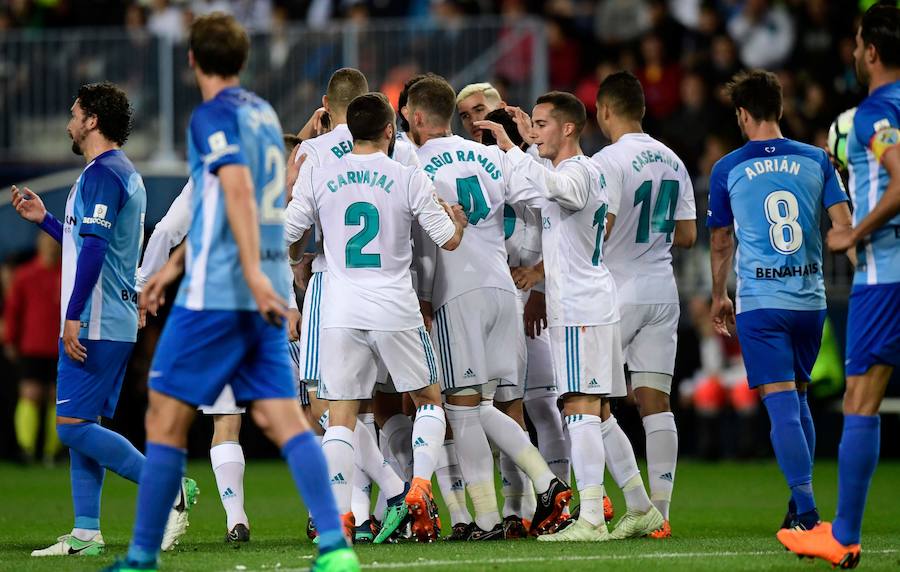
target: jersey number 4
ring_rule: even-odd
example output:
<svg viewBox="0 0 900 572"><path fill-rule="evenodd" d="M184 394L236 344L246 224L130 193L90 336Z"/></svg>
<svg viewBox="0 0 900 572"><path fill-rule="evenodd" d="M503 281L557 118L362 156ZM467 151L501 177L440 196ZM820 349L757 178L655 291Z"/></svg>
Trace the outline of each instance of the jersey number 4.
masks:
<svg viewBox="0 0 900 572"><path fill-rule="evenodd" d="M461 178L456 180L456 184L458 201L467 216L469 224L475 225L481 220L486 219L490 213L490 209L485 198L483 189L477 176L469 176L471 177Z"/></svg>
<svg viewBox="0 0 900 572"><path fill-rule="evenodd" d="M641 206L635 243L648 243L651 229L656 233L662 233L666 235L666 242L670 244L675 227L674 219L680 183L675 180L662 180L656 200L653 207L651 220L650 206L653 182L649 180L641 184L635 192L634 206Z"/></svg>
<svg viewBox="0 0 900 572"><path fill-rule="evenodd" d="M380 216L378 210L373 204L366 202L357 202L350 205L345 212L344 222L346 226L357 226L362 225L362 229L349 239L345 248L346 268L381 268L380 254L374 253L362 253L363 248L371 242L377 235L380 229Z"/></svg>

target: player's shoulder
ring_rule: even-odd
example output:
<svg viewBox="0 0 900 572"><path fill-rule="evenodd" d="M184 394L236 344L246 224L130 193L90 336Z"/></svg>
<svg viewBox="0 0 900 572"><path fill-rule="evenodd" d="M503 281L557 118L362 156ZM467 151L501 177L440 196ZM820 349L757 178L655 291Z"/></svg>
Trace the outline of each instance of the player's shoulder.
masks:
<svg viewBox="0 0 900 572"><path fill-rule="evenodd" d="M715 179L720 177L727 179L733 170L746 160L752 158L752 154L749 151L749 146L746 144L726 154L714 163L711 172L711 178Z"/></svg>
<svg viewBox="0 0 900 572"><path fill-rule="evenodd" d="M136 169L123 151L116 149L102 154L89 163L85 169L82 178L85 182L89 181L108 180L124 186L131 176L137 173Z"/></svg>
<svg viewBox="0 0 900 572"><path fill-rule="evenodd" d="M854 116L853 125L854 136L864 145L868 144L874 134L882 130L900 126L900 81L881 87L871 94L860 103Z"/></svg>

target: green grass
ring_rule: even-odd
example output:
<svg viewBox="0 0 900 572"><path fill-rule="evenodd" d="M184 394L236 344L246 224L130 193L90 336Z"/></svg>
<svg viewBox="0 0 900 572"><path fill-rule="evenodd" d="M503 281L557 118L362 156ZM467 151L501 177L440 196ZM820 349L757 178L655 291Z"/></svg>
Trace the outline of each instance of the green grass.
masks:
<svg viewBox="0 0 900 572"><path fill-rule="evenodd" d="M613 569L620 570L828 570L825 564L802 562L782 551L773 534L782 517L787 492L775 463L739 464L704 464L684 461L679 468L672 522L675 537L667 541L638 540L597 545L546 545L532 540L491 543L379 546L359 546L360 559L372 568L393 568L409 570L460 570L557 571ZM275 462L249 462L246 478L247 509L251 519L253 541L237 550L223 544L224 518L209 465L200 461L190 464L190 473L199 483L202 492L183 546L163 558L163 568L170 571L301 570L308 567L315 550L304 534L306 518L285 465ZM43 571L96 570L125 551L132 524L136 487L112 474L107 477L103 501L103 528L109 553L100 559L84 557L32 559L30 550L48 545L59 535L68 532L71 522L68 477L65 467L51 470L0 465L0 484L4 493L0 511L0 570ZM865 524L862 568L869 570L900 569L900 529L896 516L900 510L897 488L900 481L900 462L884 462L877 471L870 494ZM823 516L833 516L836 498L836 463L823 461L817 465L815 486ZM617 490L611 495L620 515L624 506Z"/></svg>

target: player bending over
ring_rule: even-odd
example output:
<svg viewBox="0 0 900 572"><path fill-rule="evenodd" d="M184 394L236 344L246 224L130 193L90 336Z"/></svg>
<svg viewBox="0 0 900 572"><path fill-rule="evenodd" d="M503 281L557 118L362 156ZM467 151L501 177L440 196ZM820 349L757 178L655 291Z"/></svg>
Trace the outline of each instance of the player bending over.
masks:
<svg viewBox="0 0 900 572"><path fill-rule="evenodd" d="M32 556L77 555L103 554L106 546L100 532L100 500L106 468L133 482L140 482L146 458L127 439L100 425L100 417L112 418L139 327L134 278L142 244L146 197L143 181L121 149L132 127L132 109L125 93L111 83L82 85L73 106L67 131L72 140L73 152L84 157L87 165L73 187L66 204L65 223L58 220L46 210L41 199L29 189L12 187L12 202L18 213L63 244L63 281L61 293L61 332L56 403L58 432L61 442L70 448L70 473L75 520L73 530L45 549L32 551ZM160 502L161 530L171 509L162 543L163 550L171 549L186 530L189 509L196 502L197 488L193 479L177 480L168 498L177 498L175 508Z"/></svg>
<svg viewBox="0 0 900 572"><path fill-rule="evenodd" d="M847 387L844 398L844 423L839 452L839 484L837 512L833 523L824 522L809 531L781 530L777 537L788 549L802 556L818 557L843 568L853 568L859 563L862 519L868 491L878 460L880 445L880 421L878 411L894 368L900 365L900 205L900 9L883 5L870 8L863 17L857 34L855 55L857 76L869 89L868 97L858 106L848 141L850 184L855 208L852 228L835 226L827 236L828 247L837 252L855 249L858 262L849 307L846 356Z"/></svg>
<svg viewBox="0 0 900 572"><path fill-rule="evenodd" d="M736 324L750 387L758 389L771 421L770 436L777 460L791 492L788 515L783 526L810 529L820 521L811 484L816 431L807 401L807 385L820 346L826 308L819 221L825 210L836 227L850 226L850 212L845 191L824 150L784 138L778 124L782 114L782 88L775 74L759 70L736 75L728 87L741 131L749 142L716 162L711 173L708 225L711 229L712 317L717 333L728 336L735 322L735 310L726 290L733 259L735 234L738 240L737 263Z"/></svg>
<svg viewBox="0 0 900 572"><path fill-rule="evenodd" d="M173 495L184 470L187 433L198 405L212 402L228 384L238 404L252 403L252 415L265 434L282 450L298 488L319 525L319 554L313 570L358 570L358 561L346 541L328 482L327 464L296 401L283 325L289 281L283 244L284 166L285 160L281 126L270 104L240 87L238 75L247 58L250 42L245 30L230 16L216 13L196 19L190 30L189 59L204 101L193 113L189 129L188 154L194 188L204 190L192 195L194 216L187 240L188 268L175 303L159 341L150 374L147 425L147 460L138 494L136 522L127 557L107 570L156 570L164 514L157 500ZM178 276L185 251L181 248L147 284L142 295L150 312L160 305L165 288Z"/></svg>

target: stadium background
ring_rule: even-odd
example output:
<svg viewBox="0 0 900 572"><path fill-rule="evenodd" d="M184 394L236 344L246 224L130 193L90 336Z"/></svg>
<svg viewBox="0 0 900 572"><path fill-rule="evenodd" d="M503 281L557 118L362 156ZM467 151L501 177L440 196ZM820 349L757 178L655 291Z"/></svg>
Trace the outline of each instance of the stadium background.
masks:
<svg viewBox="0 0 900 572"><path fill-rule="evenodd" d="M857 17L871 2L735 0L550 0L545 2L522 0L200 0L196 1L16 0L0 3L0 186L0 306L7 292L13 268L32 257L37 228L18 219L9 204L8 185L29 180L53 212L62 213L66 193L84 165L72 153L64 130L73 96L80 84L108 79L125 87L136 110L136 128L125 150L138 165L148 187L147 237L185 181L184 134L190 112L200 99L187 66L185 34L192 15L219 9L234 12L252 33L251 59L242 81L272 103L287 131L297 131L317 107L331 71L343 66L359 67L369 79L371 88L383 91L395 102L404 81L421 70L443 74L457 89L471 82L492 81L509 103L529 109L536 96L550 89L573 91L583 100L592 116L597 85L609 72L624 68L635 72L645 87L648 107L644 130L667 143L683 158L694 178L700 237L693 251L676 253L675 265L683 306L673 403L679 420L682 455L706 458L769 458L768 422L753 395L743 389L736 343L709 337L708 324L708 233L703 222L707 201L707 178L713 162L742 143L729 105L722 97L722 87L735 71L754 66L777 71L784 86L785 106L782 126L785 136L824 146L829 125L839 112L855 105L865 93L855 78L852 54ZM845 259L826 255L825 269L834 339L827 340L812 393L821 455L834 455L839 437L843 334L851 271ZM164 316L141 331L113 426L137 443L142 443L147 371ZM12 421L16 398L16 368L0 356L0 459L17 457ZM242 437L249 456L274 456L276 452L248 421ZM190 442L193 456L206 456L212 426L208 419L195 423ZM606 144L591 118L583 139L584 152L591 154ZM639 435L640 423L632 409L620 404L616 413L630 435ZM884 434L896 434L900 409L890 398L885 406ZM884 440L882 456L900 456L900 441Z"/></svg>

